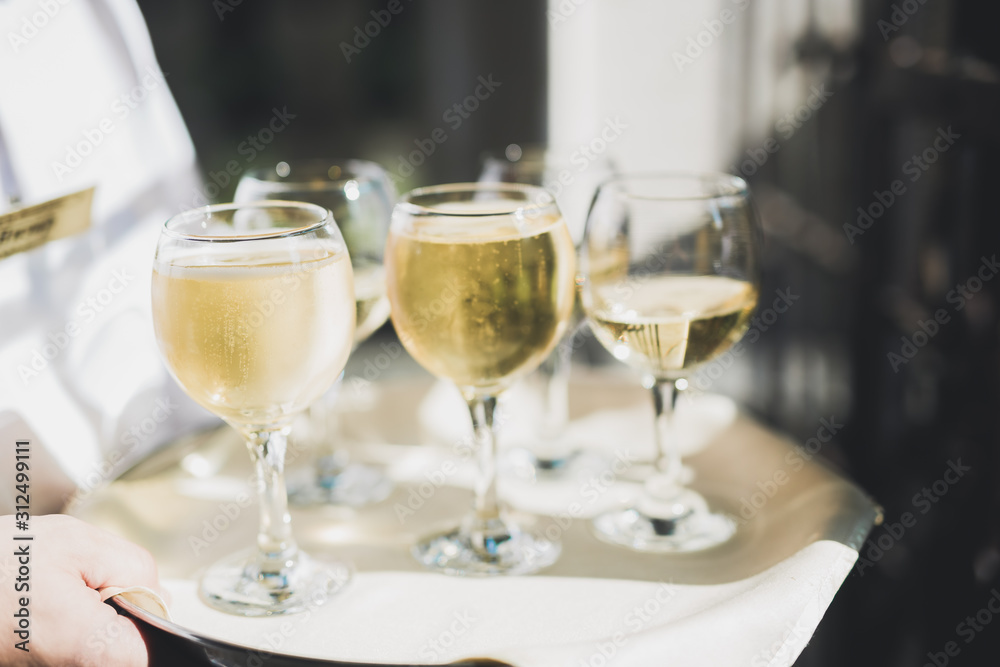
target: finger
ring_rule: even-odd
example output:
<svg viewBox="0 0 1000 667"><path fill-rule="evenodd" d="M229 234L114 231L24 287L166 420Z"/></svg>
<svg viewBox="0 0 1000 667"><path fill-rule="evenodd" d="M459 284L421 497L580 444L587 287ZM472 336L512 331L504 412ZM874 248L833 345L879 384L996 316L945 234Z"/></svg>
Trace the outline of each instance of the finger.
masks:
<svg viewBox="0 0 1000 667"><path fill-rule="evenodd" d="M84 665L119 667L136 667L148 665L148 652L145 642L133 621L118 614L114 608L107 604L99 603L92 612L95 620L85 641L82 645L82 658L80 662Z"/></svg>
<svg viewBox="0 0 1000 667"><path fill-rule="evenodd" d="M155 561L147 550L104 530L70 517L64 517L62 528L76 556L75 564L84 581L90 588L99 589L111 586L122 587L145 586L159 592L159 583Z"/></svg>
<svg viewBox="0 0 1000 667"><path fill-rule="evenodd" d="M106 664L112 667L147 667L149 663L148 649L135 623L131 619L118 615L116 619L116 623L120 629L120 636L113 649Z"/></svg>

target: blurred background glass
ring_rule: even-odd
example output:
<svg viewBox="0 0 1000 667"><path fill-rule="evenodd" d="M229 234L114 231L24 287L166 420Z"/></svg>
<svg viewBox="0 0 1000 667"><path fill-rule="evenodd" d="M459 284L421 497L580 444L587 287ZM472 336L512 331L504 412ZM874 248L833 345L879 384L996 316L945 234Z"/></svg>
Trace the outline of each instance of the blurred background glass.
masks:
<svg viewBox="0 0 1000 667"><path fill-rule="evenodd" d="M577 344L576 336L584 314L577 301L567 332L556 348L533 375L522 384L539 406L539 418L531 438L511 453L510 461L517 475L530 480L562 478L568 474L584 473L586 468L580 458L582 451L568 432L570 417L569 393L572 356ZM478 180L485 183L496 182L519 183L544 187L555 195L557 203L569 228L574 243L578 248L582 240L589 207L599 184L613 173L610 160L603 156L591 160L581 169L570 161L570 155L554 153L541 146L523 146L513 143L506 146L502 154L485 154Z"/></svg>
<svg viewBox="0 0 1000 667"><path fill-rule="evenodd" d="M332 212L347 245L353 270L356 323L353 340L355 348L385 323L389 316L383 261L384 249L396 193L384 170L377 164L363 160L313 158L304 160L282 161L273 166L249 169L240 179L234 197L236 203L270 200L303 201L319 205ZM378 468L350 461L340 418L357 407L351 404L352 392L343 392L338 402L339 387L335 387L307 409L298 436L312 451L311 461L289 481L289 499L294 504L332 503L359 506L384 499L392 491L392 483Z"/></svg>
<svg viewBox="0 0 1000 667"><path fill-rule="evenodd" d="M749 180L765 227L760 309L754 341L724 369L691 379L692 389L730 394L760 419L803 443L816 435L821 419L844 425L819 454L879 500L891 525L911 511L918 522L897 539L878 526L797 665L918 665L953 640L962 648L952 664L989 665L1000 649L997 632L980 632L968 645L955 626L983 607L1000 580L1000 472L998 458L999 281L989 279L1000 238L993 201L1000 111L1000 5L984 0L800 0L626 1L465 3L454 0L400 3L401 12L387 16L384 2L213 3L140 1L157 54L196 145L210 196L225 201L242 171L259 164L315 154L357 155L383 164L400 193L415 185L476 180L483 151L503 152L507 144L542 144L584 162L598 155L613 157L620 171L677 169L728 170ZM940 498L933 484L956 461L972 468ZM590 344L577 359L616 368L606 353ZM369 350L393 343L387 326L370 338ZM363 369L365 347L348 365L348 376ZM943 309L947 318L932 335L927 320ZM288 120L280 131L264 132L278 113ZM394 362L381 379L405 367Z"/></svg>

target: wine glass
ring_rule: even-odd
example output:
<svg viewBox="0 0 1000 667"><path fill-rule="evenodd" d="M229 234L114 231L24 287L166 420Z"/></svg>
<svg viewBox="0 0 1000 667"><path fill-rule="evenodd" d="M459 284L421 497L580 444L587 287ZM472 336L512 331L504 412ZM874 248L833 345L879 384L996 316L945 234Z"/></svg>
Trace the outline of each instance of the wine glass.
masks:
<svg viewBox="0 0 1000 667"><path fill-rule="evenodd" d="M546 187L554 196L567 222L575 245L582 240L588 207L599 183L613 173L610 162L604 157L573 160L573 156L535 146L509 144L502 155L484 156L479 181L520 183ZM567 439L569 420L569 386L574 339L582 321L582 312L577 301L566 334L549 357L539 367L537 375L539 390L534 398L541 404L542 421L536 439L529 450L517 452L527 461L527 470L531 478L541 476L558 477L567 472L581 451Z"/></svg>
<svg viewBox="0 0 1000 667"><path fill-rule="evenodd" d="M383 265L383 252L396 191L385 171L376 163L357 159L337 160L312 159L303 161L279 162L275 167L250 170L240 179L234 198L237 203L259 200L289 200L313 203L331 210L347 244L354 273L356 309L355 349L384 323L389 315ZM379 501L388 496L393 487L391 480L377 467L349 461L345 451L336 449L340 422L329 401L320 400L307 411L308 434L319 450L304 476L295 477L289 491L291 503L298 505L325 503L359 506ZM341 396L338 403L342 406L349 397Z"/></svg>
<svg viewBox="0 0 1000 667"><path fill-rule="evenodd" d="M466 183L423 188L409 192L395 208L386 251L386 275L393 322L405 348L429 371L458 385L471 413L479 472L475 488L474 511L455 528L423 538L413 547L413 554L424 566L451 574L523 574L536 571L557 560L560 544L524 529L498 504L493 417L497 396L518 379L535 369L559 341L569 321L574 299L575 256L571 237L552 196L540 188L522 185Z"/></svg>
<svg viewBox="0 0 1000 667"><path fill-rule="evenodd" d="M710 509L704 496L686 486L676 438L671 434L671 418L680 391L687 387L686 377L701 364L717 357L744 335L758 298L760 227L745 181L726 174L682 174L628 175L611 179L599 188L591 207L581 255L582 301L590 323L599 341L617 358L645 374L644 385L653 391L657 453L654 472L647 480L638 502L631 507L602 514L593 524L601 539L645 552L688 552L712 547L729 539L737 529L732 517Z"/></svg>
<svg viewBox="0 0 1000 667"><path fill-rule="evenodd" d="M341 374L350 352L355 316L351 266L345 243L329 211L316 205L291 202L210 205L174 216L163 227L157 244L152 279L152 310L156 339L170 372L190 397L243 434L256 471L261 516L256 548L241 552L211 566L200 581L200 594L209 605L223 611L249 616L293 613L337 590L350 577L345 565L313 559L298 548L292 534L284 480L284 457L292 419L320 397Z"/></svg>

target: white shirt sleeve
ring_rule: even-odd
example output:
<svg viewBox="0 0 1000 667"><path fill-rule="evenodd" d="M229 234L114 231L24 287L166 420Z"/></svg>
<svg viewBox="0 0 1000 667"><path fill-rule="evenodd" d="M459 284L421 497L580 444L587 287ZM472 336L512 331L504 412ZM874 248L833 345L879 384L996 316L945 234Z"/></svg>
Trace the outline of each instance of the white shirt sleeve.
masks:
<svg viewBox="0 0 1000 667"><path fill-rule="evenodd" d="M209 414L186 399L166 372L157 352L151 321L149 287L154 245L162 222L204 197L197 176L194 148L169 89L170 73L160 71L141 13L133 0L9 0L0 6L0 212L96 186L91 230L0 261L0 443L29 436L43 443L70 479L84 491L109 480L135 459L176 435L183 424L206 423Z"/></svg>

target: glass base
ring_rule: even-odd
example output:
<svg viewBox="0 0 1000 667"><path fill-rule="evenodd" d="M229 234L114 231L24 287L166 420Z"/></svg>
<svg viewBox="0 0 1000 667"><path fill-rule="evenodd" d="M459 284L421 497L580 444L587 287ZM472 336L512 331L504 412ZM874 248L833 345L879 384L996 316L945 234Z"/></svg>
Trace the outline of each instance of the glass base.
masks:
<svg viewBox="0 0 1000 667"><path fill-rule="evenodd" d="M565 473L581 453L579 449L573 449L562 455L549 457L536 455L532 457L534 466L538 474L547 475L556 475Z"/></svg>
<svg viewBox="0 0 1000 667"><path fill-rule="evenodd" d="M321 460L316 468L312 468L304 479L290 480L288 493L290 504L294 506L311 506L323 504L330 504L357 507L377 503L389 497L395 485L379 468L359 463L349 463L333 470L325 469Z"/></svg>
<svg viewBox="0 0 1000 667"><path fill-rule="evenodd" d="M249 549L233 555L211 566L202 577L199 589L200 596L205 603L220 611L243 616L265 616L297 613L323 604L347 584L351 577L350 569L345 563L317 559L300 552L296 563L283 573L269 576L262 574L258 565L256 549Z"/></svg>
<svg viewBox="0 0 1000 667"><path fill-rule="evenodd" d="M538 454L527 448L518 447L508 452L503 463L519 478L531 480L542 479L553 480L562 478L572 474L577 466L583 452L579 449L571 449L559 454Z"/></svg>
<svg viewBox="0 0 1000 667"><path fill-rule="evenodd" d="M561 552L561 544L530 532L524 532L497 519L490 522L481 530L471 529L468 524L454 528L446 532L425 537L412 547L411 552L419 563L430 569L451 575L470 576L522 575L534 573L554 563Z"/></svg>
<svg viewBox="0 0 1000 667"><path fill-rule="evenodd" d="M609 543L630 548L636 551L658 553L689 553L711 548L726 542L736 534L737 522L727 515L710 511L707 504L699 494L688 489L684 489L667 501L646 496L635 507L607 512L595 518L592 524L598 538Z"/></svg>

